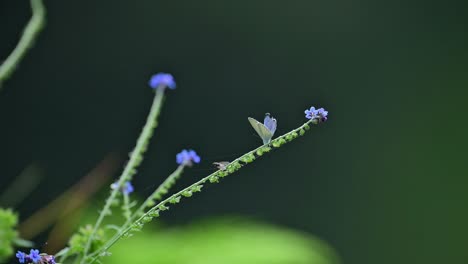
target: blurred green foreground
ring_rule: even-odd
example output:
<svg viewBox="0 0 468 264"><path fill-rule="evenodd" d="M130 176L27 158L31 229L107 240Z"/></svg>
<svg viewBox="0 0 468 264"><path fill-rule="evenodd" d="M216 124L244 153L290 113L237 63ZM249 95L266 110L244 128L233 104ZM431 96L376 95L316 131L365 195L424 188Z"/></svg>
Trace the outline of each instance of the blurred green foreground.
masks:
<svg viewBox="0 0 468 264"><path fill-rule="evenodd" d="M242 220L224 219L218 219L196 223L188 226L158 230L146 231L138 234L117 244L112 250L112 255L104 262L116 264L123 263L196 264L236 264L241 263L264 264L332 264L339 263L338 259L332 249L318 239L306 234L269 225Z"/></svg>

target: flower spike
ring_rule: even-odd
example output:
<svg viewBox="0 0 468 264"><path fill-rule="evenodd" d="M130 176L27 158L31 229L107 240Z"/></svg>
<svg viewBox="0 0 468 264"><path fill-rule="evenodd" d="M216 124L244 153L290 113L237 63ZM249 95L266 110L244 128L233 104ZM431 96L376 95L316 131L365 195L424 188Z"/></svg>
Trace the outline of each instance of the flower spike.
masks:
<svg viewBox="0 0 468 264"><path fill-rule="evenodd" d="M153 88L153 89L164 88L168 87L173 90L176 88L176 84L174 79L172 75L168 73L159 73L154 75L150 78L149 85L149 86Z"/></svg>
<svg viewBox="0 0 468 264"><path fill-rule="evenodd" d="M194 162L195 163L200 163L201 159L193 149L187 150L185 149L176 155L176 160L177 164L181 165L192 166Z"/></svg>
<svg viewBox="0 0 468 264"><path fill-rule="evenodd" d="M324 108L314 109L316 108L312 106L310 109L306 109L304 113L305 113L305 117L308 119L315 119L319 121L323 122L327 121L328 111L327 112Z"/></svg>

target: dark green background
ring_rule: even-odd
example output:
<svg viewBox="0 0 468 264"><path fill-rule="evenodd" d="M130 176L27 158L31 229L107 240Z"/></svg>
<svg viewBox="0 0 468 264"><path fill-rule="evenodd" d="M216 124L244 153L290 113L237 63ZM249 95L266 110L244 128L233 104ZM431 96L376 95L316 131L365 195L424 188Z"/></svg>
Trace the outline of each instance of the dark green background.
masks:
<svg viewBox="0 0 468 264"><path fill-rule="evenodd" d="M1 190L31 162L37 162L47 174L41 185L18 209L24 217L48 202L90 170L109 152L116 151L124 155L132 148L151 104L153 93L146 85L150 75L159 71L172 72L179 88L169 92L154 139L135 183L140 195L144 195L175 167L175 155L181 148L192 147L203 157L203 164L190 171L179 188L208 173L211 162L235 157L261 143L246 120L247 116L261 118L266 111L278 118L278 136L305 122L303 111L312 105L325 107L330 113L328 122L313 129L308 135L267 156L167 213L162 221L185 222L209 215L240 214L300 229L317 235L335 247L345 263L468 263L468 218L466 112L468 75L467 18L463 2L391 1L148 1L46 1L48 24L37 43L0 94L0 129ZM14 47L29 15L28 1L0 1L0 58L5 58Z"/></svg>

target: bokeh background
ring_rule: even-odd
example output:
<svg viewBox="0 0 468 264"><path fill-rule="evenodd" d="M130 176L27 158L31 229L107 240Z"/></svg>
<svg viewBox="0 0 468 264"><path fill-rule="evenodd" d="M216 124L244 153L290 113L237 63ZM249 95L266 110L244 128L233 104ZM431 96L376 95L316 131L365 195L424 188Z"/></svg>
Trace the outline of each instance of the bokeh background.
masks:
<svg viewBox="0 0 468 264"><path fill-rule="evenodd" d="M168 93L156 133L134 183L138 195L144 197L175 168L175 154L183 148L195 148L204 162L188 171L178 188L210 173L210 162L231 159L261 144L246 119L249 115L260 119L266 111L278 118L278 136L305 122L303 111L312 105L324 107L330 112L328 122L313 129L310 133L267 156L171 210L160 219L163 223L177 225L214 216L237 215L313 234L332 246L345 263L468 263L467 241L468 233L466 150L468 146L466 116L468 74L467 19L463 2L390 1L161 1L47 1L47 26L35 45L0 94L0 162L1 166L0 193L5 193L20 175L33 174L42 176L25 182L31 189L23 199L3 195L3 204L14 204L23 220L67 190L100 164L110 160L106 184L117 176L143 125L153 97L147 82L152 73L163 71L173 73L179 88ZM30 16L28 1L0 1L0 57L5 58L17 43L19 35ZM105 184L102 191L92 195L91 207L99 208L107 189ZM43 233L33 239L43 244L47 238Z"/></svg>

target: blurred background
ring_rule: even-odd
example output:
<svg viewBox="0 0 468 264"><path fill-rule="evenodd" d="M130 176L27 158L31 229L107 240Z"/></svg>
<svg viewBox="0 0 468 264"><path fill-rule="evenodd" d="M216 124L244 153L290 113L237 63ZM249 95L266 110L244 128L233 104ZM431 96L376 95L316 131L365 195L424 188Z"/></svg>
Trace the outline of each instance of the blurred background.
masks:
<svg viewBox="0 0 468 264"><path fill-rule="evenodd" d="M143 125L153 97L147 82L151 74L162 71L173 73L178 85L176 90L168 91L158 128L134 183L137 196L145 197L176 167L175 156L182 148L194 148L202 157L202 164L188 171L176 188L180 188L210 173L212 162L232 159L262 143L246 120L249 115L260 120L267 111L278 119L278 136L305 122L303 111L313 105L329 110L329 121L312 129L307 135L264 157L215 186L210 185L202 192L164 214L158 223L175 228L214 217L237 216L315 236L335 250L344 263L467 263L468 211L466 155L468 127L466 123L468 40L464 3L413 1L190 1L115 1L46 1L47 25L33 48L0 93L0 191L1 205L17 208L23 222L53 200L62 206L71 202L54 200L68 190L73 190L65 197L81 200L86 209L61 217L60 223L76 228L89 212L94 218L109 185L118 175ZM0 1L0 58L4 59L12 50L30 16L29 1ZM22 233L39 244L46 244L53 231L60 234L60 229L45 226L40 233L34 231L35 224L23 225ZM32 224L56 215L43 210Z"/></svg>

